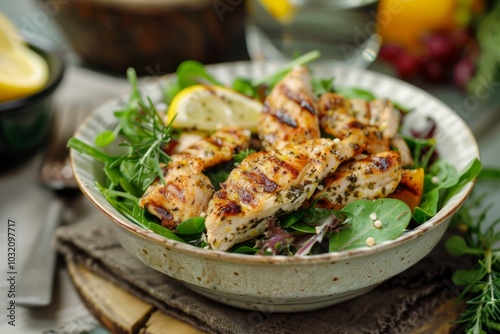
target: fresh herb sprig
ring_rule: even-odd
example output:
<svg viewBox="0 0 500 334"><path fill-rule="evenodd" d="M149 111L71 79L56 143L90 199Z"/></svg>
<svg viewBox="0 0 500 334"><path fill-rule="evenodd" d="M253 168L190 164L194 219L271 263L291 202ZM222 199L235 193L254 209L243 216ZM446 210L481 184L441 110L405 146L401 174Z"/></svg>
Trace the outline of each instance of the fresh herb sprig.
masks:
<svg viewBox="0 0 500 334"><path fill-rule="evenodd" d="M172 127L164 123L153 102L148 98L144 100L139 91L136 74L133 69L128 69L127 74L131 87L130 97L123 109L119 110L114 113L118 123L113 130L105 130L98 135L94 142L94 146L77 138L72 138L67 142L69 147L79 152L93 157L104 164L104 170L106 177L106 184L95 183L107 200L112 205L126 217L135 223L168 238L183 242L184 240L171 231L158 224L157 220L144 210L139 207L139 199L143 194L146 188L158 177L163 181L162 166L172 160L162 149L176 136ZM117 155L111 155L98 148L107 146L114 142L119 142L118 145L123 147L124 153Z"/></svg>
<svg viewBox="0 0 500 334"><path fill-rule="evenodd" d="M120 133L123 137L119 145L127 148L124 154L117 156L101 158L106 154L94 148L85 147L90 145L73 138L69 141L68 146L82 152L92 155L101 161L105 160L107 174L113 185L120 185L135 196L140 197L147 187L158 177L163 181L161 165L170 163L171 159L162 149L176 136L172 126L164 123L154 104L150 98L143 99L139 90L135 70L128 68L127 76L131 86L131 92L129 100L124 109L114 112L118 122L114 130L105 130L98 135L95 140L96 146L103 147L107 146L114 142Z"/></svg>
<svg viewBox="0 0 500 334"><path fill-rule="evenodd" d="M173 129L171 124L165 124L157 110L154 104L149 97L145 101L142 97L139 90L135 70L129 67L127 74L132 90L130 99L126 109L115 113L115 115L119 120L119 125L121 132L126 136L124 142L120 144L129 148L128 152L122 156L122 159L128 161L128 165L131 170L128 180L144 190L153 182L156 177L163 181L161 164L167 165L172 159L162 150L170 142L173 136Z"/></svg>
<svg viewBox="0 0 500 334"><path fill-rule="evenodd" d="M467 308L461 315L456 323L465 325L465 333L487 333L500 332L500 218L496 219L487 226L485 224L489 207L476 213L480 203L484 200L485 196L480 196L468 200L452 219L452 226L458 226L460 230L465 230L464 234L450 237L445 244L449 253L456 256L466 255L476 257L477 261L471 269L462 269L455 272L451 279L455 285L464 287L458 300L466 300ZM495 177L500 181L500 171L491 173L487 172L478 176L480 181L485 175Z"/></svg>

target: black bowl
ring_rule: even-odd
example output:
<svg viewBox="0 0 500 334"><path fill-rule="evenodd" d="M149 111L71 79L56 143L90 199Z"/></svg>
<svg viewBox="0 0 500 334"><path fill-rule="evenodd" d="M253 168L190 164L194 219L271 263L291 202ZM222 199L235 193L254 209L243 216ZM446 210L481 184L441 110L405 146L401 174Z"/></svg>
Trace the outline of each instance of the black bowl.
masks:
<svg viewBox="0 0 500 334"><path fill-rule="evenodd" d="M30 48L42 56L49 66L49 78L43 89L29 96L4 102L0 102L0 156L2 160L11 162L26 158L36 151L42 144L48 136L51 126L53 114L52 101L52 97L54 92L61 82L64 74L65 64L61 57L49 52L43 50L35 46L30 45Z"/></svg>

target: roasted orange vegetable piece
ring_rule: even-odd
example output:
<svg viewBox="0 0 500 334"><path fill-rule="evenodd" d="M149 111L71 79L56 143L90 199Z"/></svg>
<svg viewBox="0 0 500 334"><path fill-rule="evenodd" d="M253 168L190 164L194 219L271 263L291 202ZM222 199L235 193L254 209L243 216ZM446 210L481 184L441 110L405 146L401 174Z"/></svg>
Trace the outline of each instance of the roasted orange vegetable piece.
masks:
<svg viewBox="0 0 500 334"><path fill-rule="evenodd" d="M386 197L391 198L399 199L403 201L410 207L413 213L415 208L420 204L423 192L424 184L424 171L422 167L417 169L404 169L402 172L402 177L400 182L398 186L395 191L391 194Z"/></svg>

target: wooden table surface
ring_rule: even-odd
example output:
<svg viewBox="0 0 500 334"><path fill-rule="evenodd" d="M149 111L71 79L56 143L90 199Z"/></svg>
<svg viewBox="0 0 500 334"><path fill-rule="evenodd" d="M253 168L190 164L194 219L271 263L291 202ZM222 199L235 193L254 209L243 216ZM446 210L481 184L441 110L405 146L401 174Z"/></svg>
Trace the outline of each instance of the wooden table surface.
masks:
<svg viewBox="0 0 500 334"><path fill-rule="evenodd" d="M67 268L75 288L83 302L97 320L108 330L112 333L122 333L161 334L165 333L186 334L199 334L203 332L166 314L138 298L101 276L89 270L80 264L69 262ZM464 308L464 303L457 304L454 300L450 300L443 304L440 304L434 311L429 313L424 326L413 329L409 334L422 334L426 333L443 334L448 334L453 326L451 322L455 320ZM114 298L102 298L111 294Z"/></svg>

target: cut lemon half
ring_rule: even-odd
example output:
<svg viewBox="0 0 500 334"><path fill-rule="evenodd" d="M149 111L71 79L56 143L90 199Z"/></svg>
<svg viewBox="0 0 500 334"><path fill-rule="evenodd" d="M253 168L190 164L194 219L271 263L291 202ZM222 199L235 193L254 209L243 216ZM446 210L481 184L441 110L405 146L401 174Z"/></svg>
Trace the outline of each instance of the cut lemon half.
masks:
<svg viewBox="0 0 500 334"><path fill-rule="evenodd" d="M48 65L42 57L27 47L20 47L13 50L5 50L0 51L0 102L11 100L27 96L36 92L43 88L48 79L49 72Z"/></svg>
<svg viewBox="0 0 500 334"><path fill-rule="evenodd" d="M173 120L173 127L209 131L214 131L223 126L239 126L250 130L255 131L257 127L263 106L260 102L228 88L217 86L194 85L184 89L177 94L172 101L168 109L167 116L167 124Z"/></svg>
<svg viewBox="0 0 500 334"><path fill-rule="evenodd" d="M48 79L49 73L48 63L38 54L26 46L22 41L15 26L0 12L0 102L11 100L24 97L34 93L42 89Z"/></svg>
<svg viewBox="0 0 500 334"><path fill-rule="evenodd" d="M17 30L13 23L9 20L8 20L6 16L0 12L0 50L10 50L17 46L16 42L21 40L21 39Z"/></svg>

